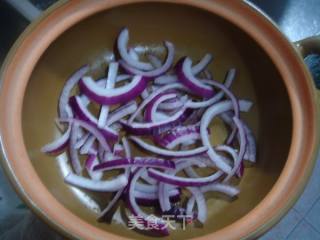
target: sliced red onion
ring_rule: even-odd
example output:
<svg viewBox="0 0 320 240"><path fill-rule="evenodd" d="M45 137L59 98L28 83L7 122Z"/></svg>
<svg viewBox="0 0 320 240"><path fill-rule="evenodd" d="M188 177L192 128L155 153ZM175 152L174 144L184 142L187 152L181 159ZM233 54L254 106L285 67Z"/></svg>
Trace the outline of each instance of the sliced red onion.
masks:
<svg viewBox="0 0 320 240"><path fill-rule="evenodd" d="M180 96L182 97L177 97L174 99L169 100L164 102L160 104L159 105L159 110L163 110L168 111L175 110L180 108L189 100L188 96Z"/></svg>
<svg viewBox="0 0 320 240"><path fill-rule="evenodd" d="M191 145L195 144L197 139L191 139L193 138L186 140L180 143L183 144L184 144L188 146ZM179 142L178 146L180 144ZM199 138L200 140L200 137Z"/></svg>
<svg viewBox="0 0 320 240"><path fill-rule="evenodd" d="M141 192L150 193L156 193L158 190L158 185L156 183L152 184L146 184L141 182L137 182L136 185L136 190ZM141 177L142 179L142 174Z"/></svg>
<svg viewBox="0 0 320 240"><path fill-rule="evenodd" d="M194 197L197 204L198 210L197 219L203 224L204 224L207 218L207 208L205 198L203 194L200 190L199 188L191 187L186 188L192 193L193 197Z"/></svg>
<svg viewBox="0 0 320 240"><path fill-rule="evenodd" d="M135 52L140 55L146 55L151 54L160 55L164 54L166 49L165 48L163 45L155 44L157 45L148 46L144 44L135 44L134 47Z"/></svg>
<svg viewBox="0 0 320 240"><path fill-rule="evenodd" d="M230 88L234 80L235 76L235 69L230 69L227 74L225 79L224 86L220 85L219 84L221 91L211 98L210 99L199 102L197 102L189 101L187 105L190 108L203 108L211 106L215 103L221 100L225 94L225 92L226 88ZM211 80L206 83L211 84L212 84L213 80L212 82Z"/></svg>
<svg viewBox="0 0 320 240"><path fill-rule="evenodd" d="M54 121L55 125L59 131L60 133L64 134L66 131L65 126L58 121L57 120L56 118ZM70 118L73 118L73 114L71 111L71 115Z"/></svg>
<svg viewBox="0 0 320 240"><path fill-rule="evenodd" d="M160 207L163 213L164 212L169 211L171 208L171 203L170 199L169 192L166 186L168 186L168 185L162 182L159 183L158 191L158 195ZM168 172L170 173L172 171L166 171L168 174Z"/></svg>
<svg viewBox="0 0 320 240"><path fill-rule="evenodd" d="M212 61L212 55L210 54L206 54L199 63L198 63L192 67L192 74L195 75L196 75L205 69L208 64ZM154 80L155 85L156 84L162 85L178 82L178 76L176 75L163 75L158 77Z"/></svg>
<svg viewBox="0 0 320 240"><path fill-rule="evenodd" d="M142 113L139 113L136 117L135 119L139 122L143 122L144 121L144 117L143 117ZM136 114L137 113L133 113L131 116Z"/></svg>
<svg viewBox="0 0 320 240"><path fill-rule="evenodd" d="M186 57L186 58L181 59L178 63L176 67L176 71L180 82L184 85L191 91L198 96L203 97L209 98L213 96L214 94L212 87L207 85L203 83L193 75L192 70L192 62L190 58Z"/></svg>
<svg viewBox="0 0 320 240"><path fill-rule="evenodd" d="M73 96L69 99L69 103L73 111L78 118L89 123L94 126L97 126L98 121L96 117L93 115L92 114L83 103L80 96Z"/></svg>
<svg viewBox="0 0 320 240"><path fill-rule="evenodd" d="M146 106L149 102L150 102L156 97L160 94L171 89L178 89L185 90L185 88L182 84L176 83L172 84L170 84L162 87L156 90L145 99L143 101L139 106L136 112L132 114L128 121L128 123L132 123L135 119L141 112Z"/></svg>
<svg viewBox="0 0 320 240"><path fill-rule="evenodd" d="M234 141L235 136L237 136L237 127L233 124L232 117L233 116L230 116L226 113L225 113L221 115L223 121L224 121L233 129L226 140L226 144L229 145ZM248 112L252 106L252 102L245 100L240 100L239 103L239 107L241 112Z"/></svg>
<svg viewBox="0 0 320 240"><path fill-rule="evenodd" d="M212 167L212 163L209 157L208 156L203 154L201 157L201 155L193 157L190 160L201 162L202 162L208 167ZM196 173L192 166L188 166L183 169L187 176L193 178L200 178L201 176ZM189 144L183 143L180 149L182 150L187 149L188 145ZM184 158L185 161L187 161L190 159Z"/></svg>
<svg viewBox="0 0 320 240"><path fill-rule="evenodd" d="M242 122L237 117L233 117L233 120L238 130L240 138L240 148L238 156L233 168L226 178L224 179L224 183L225 182L229 181L232 176L236 174L237 170L239 169L245 153L246 147L246 137L244 128Z"/></svg>
<svg viewBox="0 0 320 240"><path fill-rule="evenodd" d="M70 141L69 150L70 159L73 169L77 175L81 174L82 170L82 167L79 158L77 150L74 146L75 146L77 139L77 137L79 125L77 122L74 122L71 127Z"/></svg>
<svg viewBox="0 0 320 240"><path fill-rule="evenodd" d="M98 151L97 150L94 146L90 148L88 152L88 154L94 155L98 155Z"/></svg>
<svg viewBox="0 0 320 240"><path fill-rule="evenodd" d="M124 187L118 191L113 198L108 204L106 208L100 213L98 219L103 219L106 214L111 210L114 205L115 205L122 195L125 189L125 187Z"/></svg>
<svg viewBox="0 0 320 240"><path fill-rule="evenodd" d="M256 160L256 144L255 139L249 127L243 122L242 123L242 124L246 134L247 144L246 151L244 156L244 160L247 160L251 162L255 162ZM232 114L230 113L225 113L221 115L221 117L228 125L233 126L234 122L232 120ZM240 140L240 137L238 133L237 138L238 136L238 140ZM241 109L241 103L240 105L240 111ZM236 126L235 129L237 129Z"/></svg>
<svg viewBox="0 0 320 240"><path fill-rule="evenodd" d="M153 92L160 88L160 86L159 86L152 85L147 88L150 90L148 91Z"/></svg>
<svg viewBox="0 0 320 240"><path fill-rule="evenodd" d="M89 154L86 160L85 165L87 171L91 179L96 180L100 180L102 178L103 174L104 173L100 172L93 171L93 167L99 163L98 158L97 160L97 155L93 154Z"/></svg>
<svg viewBox="0 0 320 240"><path fill-rule="evenodd" d="M116 83L117 83L128 80L133 77L131 76L133 75L125 74L120 74L122 75L118 75L116 79Z"/></svg>
<svg viewBox="0 0 320 240"><path fill-rule="evenodd" d="M122 82L127 80L132 79L132 75L130 74L121 74L117 76L116 75L116 80L115 82L117 83ZM102 78L98 80L97 79L96 84L100 87L105 87L107 82L107 78ZM88 99L89 102L90 100L84 95L80 96Z"/></svg>
<svg viewBox="0 0 320 240"><path fill-rule="evenodd" d="M152 117L154 120L152 121L157 122L164 121L169 117L176 113L178 110L179 109L175 109L170 111L163 111L159 109L159 110L154 112ZM182 123L187 116L186 115L189 115L189 110L187 110L183 115L185 116L181 117L183 118ZM158 105L157 109L159 107Z"/></svg>
<svg viewBox="0 0 320 240"><path fill-rule="evenodd" d="M116 156L124 156L125 154L124 148L122 144L117 143L115 144L114 145L113 150L113 154Z"/></svg>
<svg viewBox="0 0 320 240"><path fill-rule="evenodd" d="M134 48L130 48L128 53L131 58L135 61L139 61L139 56L137 52L136 52Z"/></svg>
<svg viewBox="0 0 320 240"><path fill-rule="evenodd" d="M121 159L122 157L117 156L110 152L104 152L104 154L103 158L101 162L103 163L115 160Z"/></svg>
<svg viewBox="0 0 320 240"><path fill-rule="evenodd" d="M239 178L243 177L244 173L244 163L245 162L241 161L240 166L237 170L236 173L236 177Z"/></svg>
<svg viewBox="0 0 320 240"><path fill-rule="evenodd" d="M82 94L80 95L81 101L83 104L83 106L88 106L89 105L91 101L90 100L86 95Z"/></svg>
<svg viewBox="0 0 320 240"><path fill-rule="evenodd" d="M155 192L151 193L153 192L143 192L136 189L135 192L136 190L135 194L136 198L140 199L151 200L158 200L158 194ZM168 194L169 194L169 197L179 197L180 193L181 194L179 190L177 189L171 189Z"/></svg>
<svg viewBox="0 0 320 240"><path fill-rule="evenodd" d="M174 185L169 185L163 182L159 182L158 194L159 198L159 202L162 212L167 212L171 210L172 208L171 202L172 204L172 202L169 195L169 191L173 186ZM166 170L165 173L169 175L174 175L182 169L193 164L199 165L199 162L195 160L191 160L189 161L177 161L177 168L173 170L171 169Z"/></svg>
<svg viewBox="0 0 320 240"><path fill-rule="evenodd" d="M196 124L194 125L184 126L180 126L176 127L164 134L164 136L159 137L155 138L157 143L161 146L162 146L168 149L173 149L180 144L184 143L188 140L189 141L193 140L192 141L200 139L200 124Z"/></svg>
<svg viewBox="0 0 320 240"><path fill-rule="evenodd" d="M227 145L231 145L233 142L237 134L237 128L234 126L233 125L231 132L225 142L226 142Z"/></svg>
<svg viewBox="0 0 320 240"><path fill-rule="evenodd" d="M104 148L101 144L98 144L97 157L98 155L99 162L103 162L105 153L106 152ZM111 149L110 150L111 152Z"/></svg>
<svg viewBox="0 0 320 240"><path fill-rule="evenodd" d="M85 162L85 167L88 169L93 169L93 168L95 164L96 156L92 154L89 154Z"/></svg>
<svg viewBox="0 0 320 240"><path fill-rule="evenodd" d="M81 91L85 94L92 100L100 104L105 105L122 104L130 101L134 99L141 94L143 90L147 87L147 82L145 78L137 75L133 77L132 81L128 84L121 87L115 88L111 90L109 89L105 89L101 87L90 77L84 77L80 80L79 85Z"/></svg>
<svg viewBox="0 0 320 240"><path fill-rule="evenodd" d="M158 193L159 197L159 203L162 211L165 212L169 211L171 208L171 204L168 192L169 188L172 185L168 185L167 182L161 181L160 180ZM163 174L170 176L174 178L177 173L181 170L193 165L202 165L204 164L199 161L194 159L190 159L189 161L184 161L186 160L181 161L177 161L176 168L177 169L171 170L166 170ZM154 178L154 176L150 175L150 172L148 171L149 176ZM182 179L185 183L186 178L182 178ZM158 180L160 179L156 178L154 179Z"/></svg>
<svg viewBox="0 0 320 240"><path fill-rule="evenodd" d="M237 128L236 128L232 119L233 115L234 114L230 111L231 112L227 112L220 115L221 119L228 125L229 125L231 129L232 127L232 131L229 135L227 141L230 142L226 144L229 145L231 144L233 139L229 140L228 140L229 138L233 138L230 135L236 135L237 133Z"/></svg>
<svg viewBox="0 0 320 240"><path fill-rule="evenodd" d="M147 57L150 62L153 66L155 68L160 68L162 64L161 60L159 58L152 54L148 54Z"/></svg>
<svg viewBox="0 0 320 240"><path fill-rule="evenodd" d="M90 133L86 133L78 139L74 147L76 148L74 149L78 149L82 147L83 145L87 140L90 136Z"/></svg>
<svg viewBox="0 0 320 240"><path fill-rule="evenodd" d="M240 110L242 112L249 112L253 105L253 103L251 101L243 99L242 99L238 101Z"/></svg>
<svg viewBox="0 0 320 240"><path fill-rule="evenodd" d="M145 120L148 122L155 122L158 120L156 119L155 118L156 112L159 105L160 104L165 101L171 99L176 98L177 95L174 93L162 93L164 94L160 94L156 97L146 106L145 113Z"/></svg>
<svg viewBox="0 0 320 240"><path fill-rule="evenodd" d="M192 125L198 123L201 119L202 116L206 109L204 108L200 108L198 109L194 109L190 115L188 116L184 122L185 125ZM188 105L187 103L186 105Z"/></svg>
<svg viewBox="0 0 320 240"><path fill-rule="evenodd" d="M111 208L115 210L111 212L113 214L110 219L108 215L104 216L99 219L97 219L98 221L103 223L108 222L110 222L110 220L115 223L119 225L126 226L128 223L126 221L128 218L128 211L123 212L120 206L116 206L115 208ZM124 196L125 194L121 195ZM124 197L120 198L123 199L123 198Z"/></svg>
<svg viewBox="0 0 320 240"><path fill-rule="evenodd" d="M231 156L232 157L232 161L230 161L230 159L226 157L222 156L223 157L225 162L226 162L230 165L234 164L233 165L233 167L234 167L238 160L238 155L237 150L227 145L220 145L216 147L215 146L215 150L219 152L224 152ZM230 176L231 176L232 173L231 173L227 175Z"/></svg>
<svg viewBox="0 0 320 240"><path fill-rule="evenodd" d="M247 144L245 153L244 158L244 160L249 160L247 161L255 162L256 158L256 145L254 137L251 131L247 125L243 122L242 123L246 136ZM228 124L232 126L233 126L233 123L231 114L227 113L221 115L222 119ZM237 136L239 141L240 141L240 138L239 133Z"/></svg>
<svg viewBox="0 0 320 240"><path fill-rule="evenodd" d="M104 217L122 196L126 196L128 205L133 215L141 217L145 226L152 224L162 235L168 235L167 223L162 218L156 218L151 224L149 216L137 205L160 206L163 214L174 214L175 219L179 219L178 214L189 214L203 223L208 218L204 193L208 191L220 191L232 197L239 193L238 189L220 182L228 182L233 176L242 177L244 169L243 160L256 161L256 144L251 130L240 119L240 111L249 111L253 104L249 101L238 100L229 89L235 77L236 69L230 69L227 73L224 84L214 81L207 67L212 60L212 56L208 53L196 64L192 65L192 60L187 57L181 59L172 70L175 50L172 43L166 41L159 54L163 54L167 50L167 56L163 62L155 55L157 50L142 46L135 48L128 47L129 33L127 29L123 29L118 36L117 45L121 58L117 64L113 58L108 59L108 77L94 81L90 76L86 76L89 70L89 66L84 66L68 79L59 99L59 111L62 136L56 141L43 147L42 151L53 153L62 150L65 146L69 147L71 165L76 174L71 173L65 177L65 182L75 186L95 191L107 192L111 191L115 193L106 207L100 214L100 218ZM232 130L226 141L227 145L212 146L209 140L209 125L215 117L220 117ZM155 156L132 157L130 145L124 136L119 143L117 138L124 132L134 144ZM181 187L186 187L192 194L185 209L172 205L176 201L180 201ZM114 179L106 181L102 180L103 172L121 168L125 172ZM84 165L90 178L81 177L82 169L78 153L87 155ZM89 108L91 101L99 104L101 108L98 117L92 114ZM204 177L197 173L193 167L213 169L211 175ZM80 95L69 96L77 82L80 90ZM144 54L150 62L142 62L139 54ZM118 74L118 64L128 74ZM147 140L131 135L148 135ZM114 111L109 113L110 105L116 105ZM189 177L181 177L180 171L184 172ZM168 160L163 159L157 156L167 156ZM109 140L112 145L112 152L108 144ZM196 203L198 209L193 211ZM180 150L173 150L178 146ZM148 142L153 139L153 144Z"/></svg>
<svg viewBox="0 0 320 240"><path fill-rule="evenodd" d="M160 155L164 156L177 157L186 157L195 155L203 153L206 151L207 151L207 147L199 147L194 149L182 151L173 151L159 148L155 146L149 144L137 137L131 136L132 137L128 138L144 149L150 152Z"/></svg>
<svg viewBox="0 0 320 240"><path fill-rule="evenodd" d="M156 199L142 198L136 198L136 200L139 205L153 207L158 205L159 203L158 197L156 194ZM176 194L178 195L174 195L170 197L170 201L173 203L176 203L180 201L181 200L180 195L181 194Z"/></svg>
<svg viewBox="0 0 320 240"><path fill-rule="evenodd" d="M201 187L201 192L205 193L206 192L212 191L219 192L223 193L230 197L234 197L238 195L240 191L239 190L238 188L227 184L219 183L211 183L213 184L206 185Z"/></svg>
<svg viewBox="0 0 320 240"><path fill-rule="evenodd" d="M232 92L224 85L215 81L211 80L211 85L222 90L225 94L226 95L229 97L233 104L233 108L236 116L239 116L239 104L236 98ZM247 108L249 103L245 102L245 106L242 106ZM187 107L190 107L190 103L189 106Z"/></svg>
<svg viewBox="0 0 320 240"><path fill-rule="evenodd" d="M131 153L131 149L126 137L122 137L122 141L121 139L124 149L126 158L131 158L132 154Z"/></svg>
<svg viewBox="0 0 320 240"><path fill-rule="evenodd" d="M210 192L218 192L223 193L230 197L234 197L238 195L240 191L239 190L239 189L230 185L218 183L214 183L210 184L200 187L200 191L203 193ZM195 195L194 195L188 200L187 207L187 215L192 215L192 211L194 207L195 201Z"/></svg>
<svg viewBox="0 0 320 240"><path fill-rule="evenodd" d="M175 176L170 174L172 173L176 174L175 173L193 164L194 165L195 163L184 163L181 165L176 165L176 170L173 171L168 174L169 173L164 173L154 169L148 169L148 172L149 176L161 182L182 187L194 186L194 187L206 185L215 181L223 175L223 171L218 171L207 177L193 178Z"/></svg>
<svg viewBox="0 0 320 240"><path fill-rule="evenodd" d="M120 153L121 154L124 150L123 146L121 145L123 144L117 143L115 145L114 143L113 149L113 153Z"/></svg>
<svg viewBox="0 0 320 240"><path fill-rule="evenodd" d="M148 225L148 214L142 211L142 210L138 205L136 201L136 196L135 185L137 181L141 175L142 172L147 170L145 168L141 168L136 171L133 176L129 184L128 189L129 187L128 196L128 203L132 213L136 216L142 217L145 224L146 225ZM151 220L155 221L151 224L156 225L158 225L157 229L164 235L168 235L169 233L164 221L160 218L155 217Z"/></svg>
<svg viewBox="0 0 320 240"><path fill-rule="evenodd" d="M74 73L71 76L66 82L61 92L61 94L59 98L59 116L62 118L70 117L66 112L66 108L68 104L69 98L71 94L70 94L72 90L77 84L82 77L89 71L89 66L87 65L85 65L82 67Z"/></svg>
<svg viewBox="0 0 320 240"><path fill-rule="evenodd" d="M112 124L111 123L110 128L112 128L114 131L119 132L122 130L122 125L118 122L116 122Z"/></svg>
<svg viewBox="0 0 320 240"><path fill-rule="evenodd" d="M138 61L137 60L134 56L134 59L128 52L127 47L129 39L129 32L127 28L124 28L120 33L117 40L117 45L119 53L122 59L129 65L138 69L145 70L151 70L154 68L153 67L150 63L146 63Z"/></svg>
<svg viewBox="0 0 320 240"><path fill-rule="evenodd" d="M98 128L98 121L96 117L92 115L92 113L88 110L86 106L84 106L79 96L74 96L70 98L69 102L74 112L77 117L78 118L86 122L94 127ZM104 127L99 129L105 138L112 141L117 141L118 139L118 133L116 132L112 129L106 126Z"/></svg>
<svg viewBox="0 0 320 240"><path fill-rule="evenodd" d="M148 89L147 88L145 89L144 90L141 94L141 97L144 99L146 99L149 95Z"/></svg>
<svg viewBox="0 0 320 240"><path fill-rule="evenodd" d="M140 75L145 77L154 78L159 76L167 72L173 64L175 51L174 46L173 44L167 41L165 41L164 44L166 46L167 50L167 57L164 64L160 67L153 70L147 71L142 71L134 67L131 67L128 63L123 60L120 60L119 62L122 67L123 68L124 68L126 72L135 75Z"/></svg>
<svg viewBox="0 0 320 240"><path fill-rule="evenodd" d="M92 137L91 135L80 149L80 154L84 155L87 154L92 147L94 143L96 138L94 138L96 137L92 135Z"/></svg>
<svg viewBox="0 0 320 240"><path fill-rule="evenodd" d="M167 89L160 91L160 92L156 90L155 92L159 92L158 94L153 93L153 94L147 96L139 106L136 112L132 114L128 121L128 123L132 123L134 119L135 119L141 116L141 119L136 119L139 121L141 120L142 122L142 118L143 118L141 113L142 113L143 108L147 107L150 103L151 104L157 99L164 94L163 92Z"/></svg>
<svg viewBox="0 0 320 240"><path fill-rule="evenodd" d="M159 112L155 112L153 115L154 122L161 122L166 120L170 115L170 113L165 113L161 111L157 111ZM184 118L184 116L181 117Z"/></svg>
<svg viewBox="0 0 320 240"><path fill-rule="evenodd" d="M191 162L195 163L192 165L196 165L199 167L215 167L215 166L212 162L209 157L206 153L202 153L204 154L201 154L193 156L181 158L174 158L171 160L175 161L175 162L177 166L177 162ZM184 150L188 147L186 146L181 146L181 149Z"/></svg>
<svg viewBox="0 0 320 240"><path fill-rule="evenodd" d="M122 174L111 180L107 180L101 181L88 179L71 173L69 173L65 178L65 182L74 186L94 191L103 192L113 192L123 188L124 187L128 184L128 179Z"/></svg>
<svg viewBox="0 0 320 240"><path fill-rule="evenodd" d="M213 58L211 54L207 54L198 62L200 63L198 63L192 67L192 74L195 75L199 74L200 72L204 71L205 68L209 65L212 60L212 58Z"/></svg>
<svg viewBox="0 0 320 240"><path fill-rule="evenodd" d="M202 186L210 183L216 180L224 174L220 171L219 171L212 175L208 177L196 178L191 178L193 179L182 177L169 175L161 172L154 169L149 169L148 172L149 176L159 181L169 184L175 185L180 187L195 186Z"/></svg>
<svg viewBox="0 0 320 240"><path fill-rule="evenodd" d="M232 68L228 70L225 77L225 83L226 87L230 88L230 87L236 76L236 69L234 68ZM230 85L228 84L226 83L230 83Z"/></svg>
<svg viewBox="0 0 320 240"><path fill-rule="evenodd" d="M71 130L71 126L69 126L69 127L63 135L51 143L48 144L41 148L41 151L45 153L53 154L57 154L64 150L67 146L69 141Z"/></svg>
<svg viewBox="0 0 320 240"><path fill-rule="evenodd" d="M221 170L227 173L231 173L231 168L214 149L211 145L209 138L208 132L207 130L213 118L219 115L224 112L229 111L233 106L232 102L230 101L223 101L218 103L207 109L203 116L201 120L200 131L202 141L203 145L207 147L208 149L207 153L215 165Z"/></svg>
<svg viewBox="0 0 320 240"><path fill-rule="evenodd" d="M78 140L86 134L84 130L80 128L79 128L77 136L78 139L76 140Z"/></svg>
<svg viewBox="0 0 320 240"><path fill-rule="evenodd" d="M114 82L118 83L128 80L132 79L132 75L130 74L121 74L117 76L116 77L116 81ZM103 77L105 78L98 79L96 82L97 85L102 88L106 86L107 82L107 78ZM89 104L90 100L87 96L83 94L84 95L81 95L82 100L86 106Z"/></svg>
<svg viewBox="0 0 320 240"><path fill-rule="evenodd" d="M193 210L195 203L195 198L193 195L192 197L188 199L186 209L186 215L188 216L192 216L193 214Z"/></svg>
<svg viewBox="0 0 320 240"><path fill-rule="evenodd" d="M136 183L136 190L141 191L139 192L153 193L157 193L158 191L158 185L155 181L154 183L154 178L153 180L152 178L153 182L148 184L147 184L139 182ZM176 186L168 185L168 190L170 191L174 189L176 190L177 189ZM141 177L143 179L145 179L144 176L147 176L147 172L144 173L146 174L142 174Z"/></svg>
<svg viewBox="0 0 320 240"><path fill-rule="evenodd" d="M204 70L203 73L205 78L210 80L214 78L213 77L212 73L208 70Z"/></svg>
<svg viewBox="0 0 320 240"><path fill-rule="evenodd" d="M176 126L185 119L186 115L186 109L185 107L180 110L171 116L168 116L165 120L154 122L141 123L137 122L129 123L126 121L122 120L120 121L123 126L125 130L132 134L137 135L149 135L160 134L175 126Z"/></svg>
<svg viewBox="0 0 320 240"><path fill-rule="evenodd" d="M109 117L107 121L107 126L109 126L114 123L117 122L127 116L133 113L137 110L137 105L135 101L132 101L116 109L109 114Z"/></svg>
<svg viewBox="0 0 320 240"><path fill-rule="evenodd" d="M109 65L107 82L105 88L109 90L111 90L114 88L118 71L118 65L120 64L113 62L112 61ZM103 128L106 125L109 112L109 106L101 106L100 114L98 120L98 126L99 128Z"/></svg>
<svg viewBox="0 0 320 240"><path fill-rule="evenodd" d="M194 170L191 166L190 167L186 167L184 170L184 171L188 177L194 178L198 178L200 177Z"/></svg>
<svg viewBox="0 0 320 240"><path fill-rule="evenodd" d="M246 133L247 142L247 146L246 151L244 157L244 159L249 161L252 162L256 162L256 142L252 132L248 126L244 123L243 122L243 126Z"/></svg>
<svg viewBox="0 0 320 240"><path fill-rule="evenodd" d="M168 169L175 169L175 165L173 161L156 158L146 157L135 157L133 158L124 158L105 162L95 166L92 170L99 171L103 171L126 167L130 166L143 167L150 167Z"/></svg>
<svg viewBox="0 0 320 240"><path fill-rule="evenodd" d="M81 127L85 129L91 133L91 134L95 136L95 138L99 141L100 145L105 151L109 152L111 151L109 146L104 137L100 132L100 131L96 129L96 128L85 122L81 120L75 119L59 119L60 122L66 122L70 124L77 124ZM73 146L75 144L74 142Z"/></svg>
<svg viewBox="0 0 320 240"><path fill-rule="evenodd" d="M178 81L178 77L175 75L164 75L160 76L156 78L155 77L154 83L160 85L164 85L168 84L177 83Z"/></svg>
<svg viewBox="0 0 320 240"><path fill-rule="evenodd" d="M236 150L233 148L227 145L220 145L215 147L215 150L219 152L224 152L231 156L233 160L233 165L235 165L238 158L238 155L237 150Z"/></svg>
<svg viewBox="0 0 320 240"><path fill-rule="evenodd" d="M153 185L157 185L158 183L158 181L148 176L148 175L147 171L143 172L141 175L141 179L142 179L147 183Z"/></svg>

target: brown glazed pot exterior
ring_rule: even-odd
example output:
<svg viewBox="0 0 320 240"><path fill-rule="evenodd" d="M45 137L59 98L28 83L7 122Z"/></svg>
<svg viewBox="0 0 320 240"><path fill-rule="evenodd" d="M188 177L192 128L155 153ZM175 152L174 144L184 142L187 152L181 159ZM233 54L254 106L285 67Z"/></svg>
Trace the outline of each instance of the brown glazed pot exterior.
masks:
<svg viewBox="0 0 320 240"><path fill-rule="evenodd" d="M179 233L175 232L170 238L181 239L191 238L204 239L255 239L279 220L293 204L301 192L312 170L318 143L316 96L309 73L294 48L275 26L264 16L245 2L236 0L160 0L156 1L128 0L80 0L60 2L29 27L12 48L1 72L0 119L1 142L4 155L2 164L14 187L31 209L49 224L70 238L81 239L119 239L132 238L147 239L148 237L129 232L125 234L122 228L115 226L110 227L95 222L93 214L79 203L64 184L53 159L40 154L39 147L54 137L53 122L56 112L55 105L64 80L74 69L85 61L88 54L92 57L102 49L99 45L103 39L109 47L114 38L118 20L125 19L138 32L145 32L147 21L142 21L144 17L155 20L148 29L153 35L140 36L139 42L146 37L149 42L159 41L169 36L183 54L189 54L189 48L192 57L200 57L207 50L217 54L217 75L219 79L232 62L240 69L239 80L234 91L244 97L248 96L256 101L257 105L248 121L254 129L259 145L259 155L257 167L249 169L241 186L243 194L222 212L212 216L204 228ZM156 4L158 11L134 15L134 11L129 11L131 6L109 11L117 6L130 4L135 2L133 9L155 9L152 4ZM189 38L181 39L180 35L186 34L195 31ZM123 11L125 14L123 18L117 17L117 13ZM98 25L106 20L110 25L104 26ZM262 63L254 66L257 56ZM205 22L207 18L212 20L212 32L210 23ZM218 209L209 208L209 215ZM48 67L54 67L56 71L49 72ZM135 23L130 22L131 18L137 19ZM108 29L104 31L95 31L100 28ZM197 49L198 42L204 44ZM215 28L215 23L223 28ZM180 26L179 30L171 26ZM224 40L224 34L230 38ZM79 44L79 48L71 46ZM88 34L82 33L93 30Z"/></svg>

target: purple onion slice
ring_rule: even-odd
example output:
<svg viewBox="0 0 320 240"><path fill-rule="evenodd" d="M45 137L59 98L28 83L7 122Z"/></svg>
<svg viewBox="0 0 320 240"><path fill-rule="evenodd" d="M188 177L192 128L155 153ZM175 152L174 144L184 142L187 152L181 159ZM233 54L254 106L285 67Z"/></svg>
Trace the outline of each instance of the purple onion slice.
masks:
<svg viewBox="0 0 320 240"><path fill-rule="evenodd" d="M84 77L80 80L79 85L81 92L97 103L104 105L122 104L130 101L134 99L142 93L147 86L147 82L145 78L138 75L133 77L132 81L128 84L121 87L115 88L111 90L109 89L105 89L101 87L90 77Z"/></svg>

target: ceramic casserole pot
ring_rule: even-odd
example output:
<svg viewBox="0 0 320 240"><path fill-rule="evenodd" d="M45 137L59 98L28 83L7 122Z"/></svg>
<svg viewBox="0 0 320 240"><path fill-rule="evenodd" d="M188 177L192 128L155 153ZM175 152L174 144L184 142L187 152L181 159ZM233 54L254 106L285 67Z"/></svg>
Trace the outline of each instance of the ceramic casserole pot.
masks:
<svg viewBox="0 0 320 240"><path fill-rule="evenodd" d="M247 98L254 102L253 112L243 117L252 129L257 140L257 164L247 168L239 184L241 192L236 201L224 201L213 198L208 200L208 219L204 226L189 228L183 231L171 231L170 236L163 239L255 239L276 223L292 206L302 191L312 170L318 145L318 122L317 97L310 75L297 49L305 54L316 50L317 39L300 42L299 49L289 42L272 22L255 8L244 1L206 0L81 0L75 1L62 1L52 7L23 33L9 53L1 72L0 107L0 130L3 155L2 164L15 189L32 210L46 222L68 238L79 239L150 239L152 236L128 230L125 226L113 223L109 224L96 221L98 207L103 207L109 199L109 195L93 194L67 186L63 180L65 156L52 157L44 155L39 149L58 135L54 122L57 115L57 101L64 82L72 72L85 63L92 63L106 51L112 49L114 40L121 28L126 25L132 33L131 41L143 44L160 43L165 38L174 43L180 56L187 55L199 60L206 52L214 53L214 61L211 68L217 80L222 79L227 69L234 66L238 71L238 76L232 89L238 97Z"/></svg>

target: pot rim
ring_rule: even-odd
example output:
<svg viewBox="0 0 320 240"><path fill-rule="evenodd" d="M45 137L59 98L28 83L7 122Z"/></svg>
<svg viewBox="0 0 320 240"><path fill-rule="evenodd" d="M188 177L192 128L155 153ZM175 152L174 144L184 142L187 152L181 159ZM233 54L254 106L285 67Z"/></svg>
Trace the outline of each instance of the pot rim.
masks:
<svg viewBox="0 0 320 240"><path fill-rule="evenodd" d="M25 147L22 130L21 118L24 93L30 76L36 64L49 45L63 32L85 18L109 8L130 3L145 2L163 2L187 5L206 10L227 20L248 34L262 47L278 69L286 86L289 95L293 120L292 138L288 158L279 178L265 198L253 209L242 218L227 226L213 233L197 238L198 239L241 239L245 238L252 239L256 238L277 222L289 209L294 203L302 191L311 173L315 160L319 138L317 121L318 113L315 90L312 84L312 79L301 58L295 50L293 45L288 41L272 21L264 15L254 6L243 1L230 1L218 0L212 1L182 0L121 0L100 1L96 0L86 0L82 1L63 1L54 5L42 16L28 27L26 31L20 36L10 51L1 70L0 107L0 129L1 145L3 154L2 165L13 186L20 196L36 214L57 230L70 238L93 239L127 239L111 233L106 232L87 223L76 216L70 211L63 207L45 187L33 168ZM303 123L308 123L307 128ZM31 187L30 181L34 182Z"/></svg>

